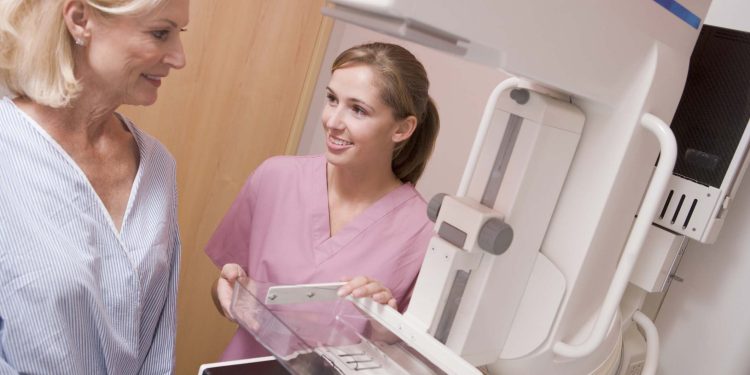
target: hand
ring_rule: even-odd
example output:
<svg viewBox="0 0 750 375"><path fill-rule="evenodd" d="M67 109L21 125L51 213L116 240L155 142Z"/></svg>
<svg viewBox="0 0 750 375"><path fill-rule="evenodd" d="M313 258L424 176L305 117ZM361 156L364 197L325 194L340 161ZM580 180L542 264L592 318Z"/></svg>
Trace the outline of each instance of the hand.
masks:
<svg viewBox="0 0 750 375"><path fill-rule="evenodd" d="M223 266L219 277L214 283L212 289L212 299L218 311L228 319L232 321L236 320L230 310L234 285L238 278L248 276L239 264L229 263Z"/></svg>
<svg viewBox="0 0 750 375"><path fill-rule="evenodd" d="M382 304L386 304L397 310L397 302L388 288L382 285L379 281L363 276L359 276L352 278L343 278L343 280L348 282L337 291L338 296L343 297L351 294L355 298L370 297L375 301Z"/></svg>

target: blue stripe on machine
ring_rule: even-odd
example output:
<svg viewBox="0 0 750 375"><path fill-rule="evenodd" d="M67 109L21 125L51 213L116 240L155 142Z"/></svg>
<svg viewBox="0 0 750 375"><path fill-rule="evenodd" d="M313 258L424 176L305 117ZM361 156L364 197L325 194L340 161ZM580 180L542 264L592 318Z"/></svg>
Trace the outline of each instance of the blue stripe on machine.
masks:
<svg viewBox="0 0 750 375"><path fill-rule="evenodd" d="M657 3L691 26L696 29L698 29L702 20L696 15L686 8L681 4L675 0L653 0Z"/></svg>

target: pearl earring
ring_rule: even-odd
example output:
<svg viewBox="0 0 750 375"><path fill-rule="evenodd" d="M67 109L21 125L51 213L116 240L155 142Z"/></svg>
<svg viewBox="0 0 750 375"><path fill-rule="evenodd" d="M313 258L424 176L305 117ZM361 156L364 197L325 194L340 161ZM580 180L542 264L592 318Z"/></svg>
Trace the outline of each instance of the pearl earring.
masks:
<svg viewBox="0 0 750 375"><path fill-rule="evenodd" d="M75 44L79 46L84 46L85 44L84 40L80 38L75 38Z"/></svg>

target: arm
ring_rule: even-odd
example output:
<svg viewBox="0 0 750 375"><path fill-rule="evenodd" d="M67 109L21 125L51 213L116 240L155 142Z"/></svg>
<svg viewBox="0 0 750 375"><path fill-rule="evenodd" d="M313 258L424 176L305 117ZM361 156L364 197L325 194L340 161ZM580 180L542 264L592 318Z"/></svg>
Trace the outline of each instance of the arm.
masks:
<svg viewBox="0 0 750 375"><path fill-rule="evenodd" d="M235 321L230 312L231 298L235 281L240 277L248 275L241 265L247 265L249 257L250 234L252 227L252 216L256 194L260 178L260 166L247 180L234 202L214 232L205 248L205 252L214 263L221 268L220 276L214 282L211 288L212 301L218 312L230 320Z"/></svg>
<svg viewBox="0 0 750 375"><path fill-rule="evenodd" d="M210 238L204 250L206 254L217 267L222 267L227 264L232 263L247 265L249 261L249 249L253 215L258 187L262 174L262 165L248 178L235 199Z"/></svg>

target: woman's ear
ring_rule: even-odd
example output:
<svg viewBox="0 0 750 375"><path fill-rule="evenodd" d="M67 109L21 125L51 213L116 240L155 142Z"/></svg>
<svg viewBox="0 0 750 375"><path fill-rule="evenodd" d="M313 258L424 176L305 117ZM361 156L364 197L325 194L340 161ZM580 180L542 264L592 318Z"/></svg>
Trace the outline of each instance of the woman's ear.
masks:
<svg viewBox="0 0 750 375"><path fill-rule="evenodd" d="M399 143L404 141L411 137L415 130L417 125L417 120L415 116L411 115L404 119L397 121L396 127L392 137L393 143Z"/></svg>
<svg viewBox="0 0 750 375"><path fill-rule="evenodd" d="M80 0L66 0L63 5L63 18L69 32L77 44L84 45L87 43L90 36L89 26L89 14L90 10L85 2Z"/></svg>

